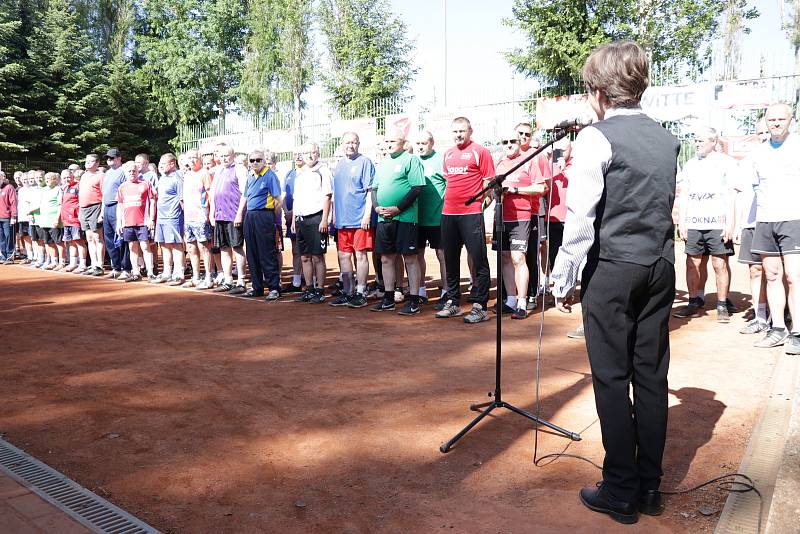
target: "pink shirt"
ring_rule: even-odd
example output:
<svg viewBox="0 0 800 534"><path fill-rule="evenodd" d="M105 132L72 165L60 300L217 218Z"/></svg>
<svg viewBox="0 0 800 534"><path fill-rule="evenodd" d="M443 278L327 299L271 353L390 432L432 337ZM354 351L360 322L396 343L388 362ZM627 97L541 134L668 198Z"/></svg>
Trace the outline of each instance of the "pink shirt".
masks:
<svg viewBox="0 0 800 534"><path fill-rule="evenodd" d="M149 199L155 198L155 194L152 188L148 182L142 181L137 182L125 181L119 188L117 192L117 200L118 204L122 209L122 226L126 227L145 226L145 217L148 206Z"/></svg>
<svg viewBox="0 0 800 534"><path fill-rule="evenodd" d="M466 207L465 201L481 191L483 185L483 179L493 176L495 172L494 165L490 152L484 147L471 141L464 148L456 146L446 152L444 158L444 178L446 182L442 214L447 215L478 214L482 212L482 204L479 199Z"/></svg>
<svg viewBox="0 0 800 534"><path fill-rule="evenodd" d="M88 207L102 202L102 185L104 174L100 173L85 172L81 177L79 184L79 203L80 207Z"/></svg>
<svg viewBox="0 0 800 534"><path fill-rule="evenodd" d="M208 221L208 211L209 209L208 198L212 182L211 178L205 168L198 171L189 171L184 173L183 192L183 198L184 216L186 223L190 222L203 223Z"/></svg>
<svg viewBox="0 0 800 534"><path fill-rule="evenodd" d="M564 170L559 172L557 164L555 170L556 174L553 176L552 185L550 215L549 220L556 222L564 222L566 217L567 209L567 203L566 205L568 182L569 184L568 173L572 159L570 158L566 163Z"/></svg>
<svg viewBox="0 0 800 534"><path fill-rule="evenodd" d="M507 192L503 199L503 222L530 221L534 212L538 209L538 196L527 194L518 194ZM521 188L530 186L533 182L531 163L530 161L508 176L503 183L503 187L510 189L515 187ZM521 160L522 154L512 159L505 156L497 163L496 170L498 174L503 173L517 164ZM539 175L534 170L533 175ZM545 180L542 178L536 182Z"/></svg>

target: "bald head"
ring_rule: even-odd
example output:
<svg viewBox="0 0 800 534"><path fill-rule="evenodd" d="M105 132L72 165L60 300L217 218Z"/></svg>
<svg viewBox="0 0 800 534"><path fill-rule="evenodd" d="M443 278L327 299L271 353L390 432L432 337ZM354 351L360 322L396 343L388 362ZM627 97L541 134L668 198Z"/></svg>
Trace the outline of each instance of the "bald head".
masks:
<svg viewBox="0 0 800 534"><path fill-rule="evenodd" d="M415 154L422 157L428 156L433 153L434 139L432 133L428 131L423 131L416 134L413 139Z"/></svg>
<svg viewBox="0 0 800 534"><path fill-rule="evenodd" d="M783 142L789 136L789 129L792 119L792 112L790 107L784 103L779 103L768 106L765 117L771 140L777 143Z"/></svg>

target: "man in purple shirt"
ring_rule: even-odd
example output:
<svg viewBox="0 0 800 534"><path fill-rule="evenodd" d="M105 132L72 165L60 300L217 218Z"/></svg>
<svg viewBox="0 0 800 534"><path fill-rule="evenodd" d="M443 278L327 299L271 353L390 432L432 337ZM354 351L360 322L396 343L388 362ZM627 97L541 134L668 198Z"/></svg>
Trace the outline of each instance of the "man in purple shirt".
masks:
<svg viewBox="0 0 800 534"><path fill-rule="evenodd" d="M210 197L210 221L214 228L214 243L220 248L224 278L224 282L213 291L218 292L228 292L232 294L240 294L245 292L245 278L246 264L243 247L244 241L242 225L246 203L242 195L247 181L247 171L245 167L235 163L235 153L232 147L219 144L217 156L221 163L217 168ZM232 269L234 255L236 260L238 279L237 285L233 284Z"/></svg>

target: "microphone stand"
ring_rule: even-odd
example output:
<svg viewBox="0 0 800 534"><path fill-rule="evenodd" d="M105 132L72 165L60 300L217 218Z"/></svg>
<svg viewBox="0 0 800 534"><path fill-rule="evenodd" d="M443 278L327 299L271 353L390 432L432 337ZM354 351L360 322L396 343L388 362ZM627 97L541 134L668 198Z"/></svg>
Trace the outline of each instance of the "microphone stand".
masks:
<svg viewBox="0 0 800 534"><path fill-rule="evenodd" d="M507 177L526 163L569 133L569 128L559 133L550 141L528 155L506 172L499 174L489 181L483 189L464 203L468 205L483 197L490 189L494 192L495 202L495 211L494 215L496 236L498 247L496 259L497 279L496 330L496 341L495 390L487 394L494 400L484 403L470 405L470 410L481 412L472 421L448 441L440 446L440 451L447 454L453 445L496 408L505 408L530 420L547 427L574 441L580 441L582 437L577 433L569 431L536 416L503 400L501 393L502 339L501 332L502 309L501 302L501 288L503 284L502 259L503 231L503 183Z"/></svg>

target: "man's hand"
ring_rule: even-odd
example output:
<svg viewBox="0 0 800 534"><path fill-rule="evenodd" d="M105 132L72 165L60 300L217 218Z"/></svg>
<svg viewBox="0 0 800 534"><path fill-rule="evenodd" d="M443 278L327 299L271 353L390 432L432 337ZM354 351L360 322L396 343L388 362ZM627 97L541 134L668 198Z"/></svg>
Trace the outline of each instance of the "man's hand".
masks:
<svg viewBox="0 0 800 534"><path fill-rule="evenodd" d="M328 232L328 222L324 220L320 222L318 229L320 233L321 234L326 235Z"/></svg>
<svg viewBox="0 0 800 534"><path fill-rule="evenodd" d="M237 212L237 214L234 221L234 226L238 226L236 227L242 226L242 221L243 217L242 214Z"/></svg>
<svg viewBox="0 0 800 534"><path fill-rule="evenodd" d="M103 213L100 213L99 217L98 215L97 223L99 224L103 222Z"/></svg>
<svg viewBox="0 0 800 534"><path fill-rule="evenodd" d="M723 242L728 242L732 240L733 238L733 229L730 227L726 227L728 228L723 229L721 233L721 237Z"/></svg>
<svg viewBox="0 0 800 534"><path fill-rule="evenodd" d="M16 224L17 220L16 217L11 217L10 220L10 224Z"/></svg>
<svg viewBox="0 0 800 534"><path fill-rule="evenodd" d="M741 244L741 242L742 228L738 228L734 231L732 239L734 243L734 244L739 245Z"/></svg>
<svg viewBox="0 0 800 534"><path fill-rule="evenodd" d="M369 230L370 226L371 218L369 212L367 212L361 222L361 229L365 230Z"/></svg>
<svg viewBox="0 0 800 534"><path fill-rule="evenodd" d="M214 216L211 214L209 214L209 221L212 226L212 227L216 225L216 222Z"/></svg>
<svg viewBox="0 0 800 534"><path fill-rule="evenodd" d="M684 241L687 241L688 239L688 232L685 228L681 227L679 227L679 234L680 238Z"/></svg>
<svg viewBox="0 0 800 534"><path fill-rule="evenodd" d="M150 220L147 225L149 231L153 232L155 228L155 222L154 220Z"/></svg>
<svg viewBox="0 0 800 534"><path fill-rule="evenodd" d="M572 308L574 297L571 295L562 298L556 297L555 300L555 305L558 310L563 313L567 313L567 314L572 312Z"/></svg>
<svg viewBox="0 0 800 534"><path fill-rule="evenodd" d="M400 209L396 206L392 206L388 207L381 207L379 213L385 218L390 219L400 214Z"/></svg>

